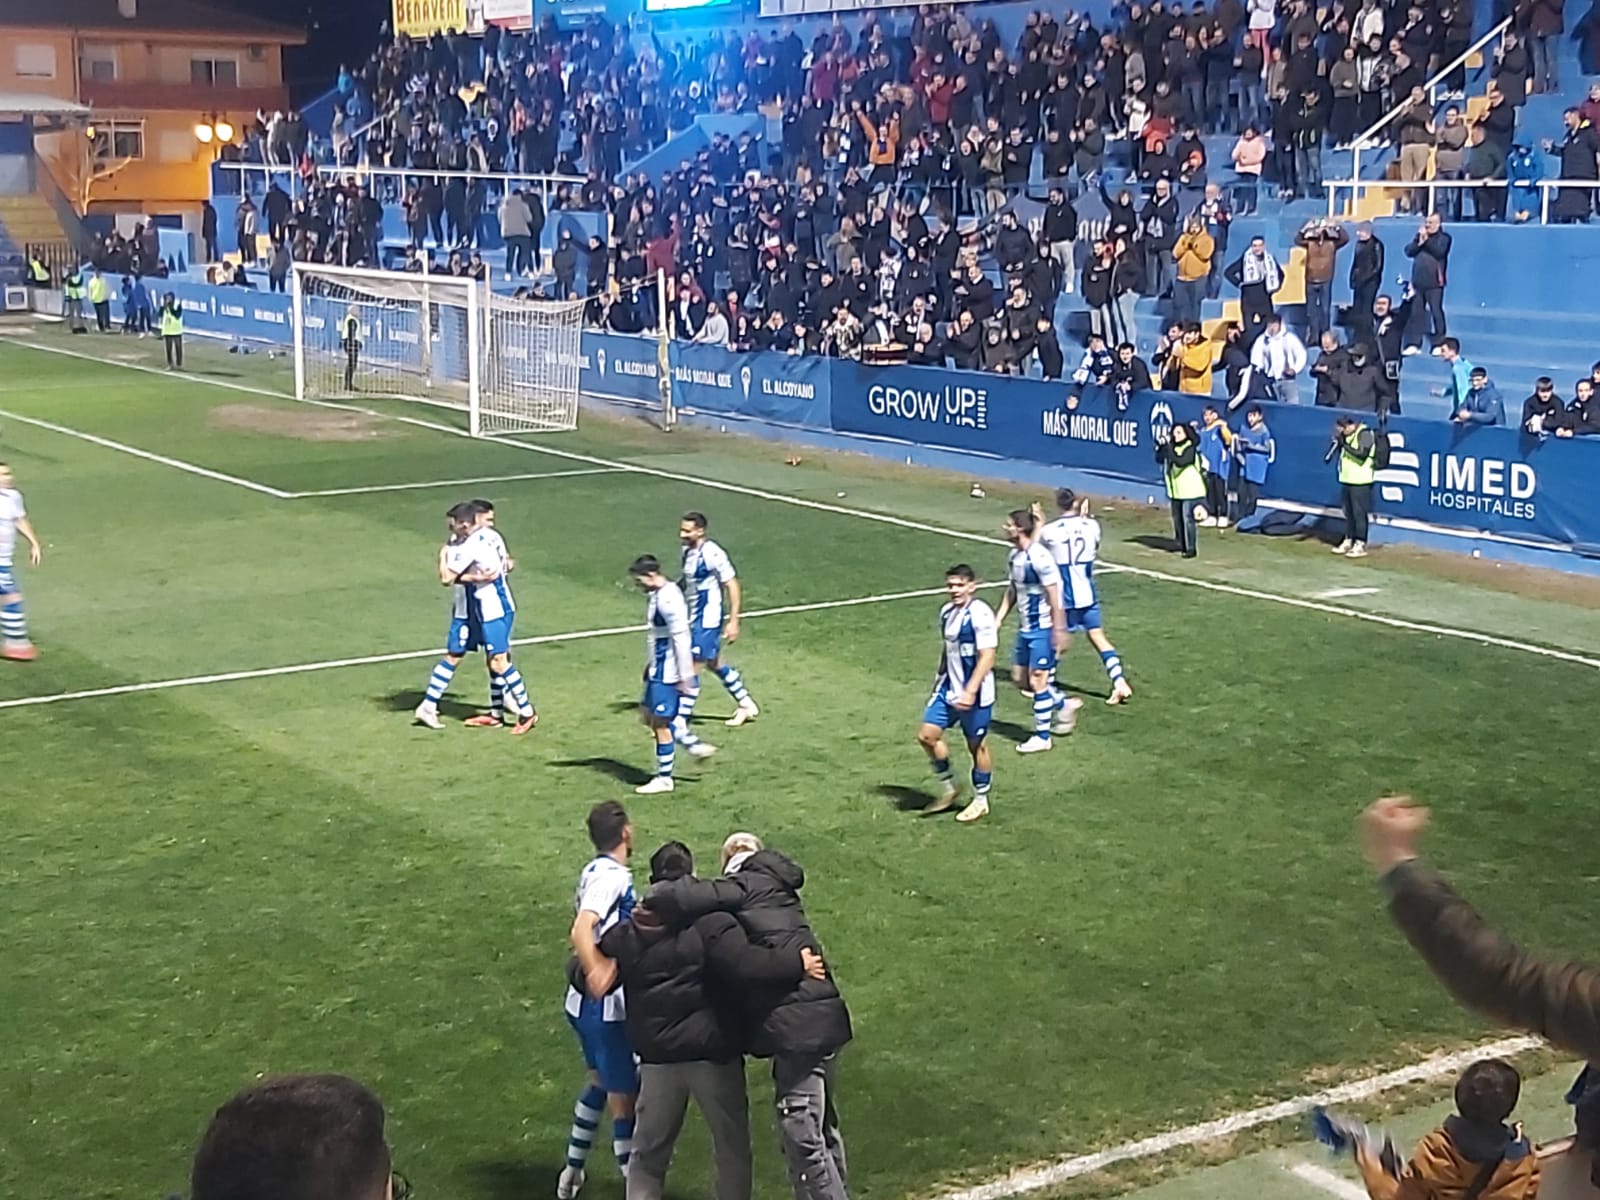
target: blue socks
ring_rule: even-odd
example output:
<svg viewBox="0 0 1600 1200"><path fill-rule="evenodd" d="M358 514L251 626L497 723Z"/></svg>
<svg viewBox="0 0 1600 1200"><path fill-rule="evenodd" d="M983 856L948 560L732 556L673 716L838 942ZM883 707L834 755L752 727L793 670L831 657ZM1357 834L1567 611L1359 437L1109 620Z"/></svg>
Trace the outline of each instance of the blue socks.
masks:
<svg viewBox="0 0 1600 1200"><path fill-rule="evenodd" d="M23 601L19 598L0 606L0 635L4 641L14 643L25 643L28 639L25 612Z"/></svg>
<svg viewBox="0 0 1600 1200"><path fill-rule="evenodd" d="M687 747L697 744L700 739L693 733L689 723L700 694L700 690L697 684L688 695L680 697L678 715L673 722L673 730L676 740Z"/></svg>
<svg viewBox="0 0 1600 1200"><path fill-rule="evenodd" d="M1054 688L1048 688L1033 695L1034 733L1045 741L1050 739L1052 717L1059 704L1057 697L1059 693Z"/></svg>
<svg viewBox="0 0 1600 1200"><path fill-rule="evenodd" d="M942 781L948 781L951 777L951 767L949 758L937 758L932 760L932 766L936 777Z"/></svg>
<svg viewBox="0 0 1600 1200"><path fill-rule="evenodd" d="M513 709L522 717L529 717L534 712L523 678L515 665L510 665L500 678L503 695L509 696Z"/></svg>
<svg viewBox="0 0 1600 1200"><path fill-rule="evenodd" d="M567 1166L580 1170L584 1168L593 1146L593 1140L605 1107L607 1093L597 1084L589 1084L576 1102L567 1148Z"/></svg>
<svg viewBox="0 0 1600 1200"><path fill-rule="evenodd" d="M742 704L750 701L750 693L743 683L742 677L737 669L730 665L723 665L716 672L725 687L738 703Z"/></svg>
<svg viewBox="0 0 1600 1200"><path fill-rule="evenodd" d="M635 1123L633 1116L614 1118L613 1123L613 1148L619 1168L626 1178L632 1154Z"/></svg>
<svg viewBox="0 0 1600 1200"><path fill-rule="evenodd" d="M992 773L974 768L971 773L971 778L976 798L986 798L989 792L992 777Z"/></svg>
<svg viewBox="0 0 1600 1200"><path fill-rule="evenodd" d="M434 668L425 692L426 703L436 705L448 688L456 670L456 665L447 659L441 659Z"/></svg>

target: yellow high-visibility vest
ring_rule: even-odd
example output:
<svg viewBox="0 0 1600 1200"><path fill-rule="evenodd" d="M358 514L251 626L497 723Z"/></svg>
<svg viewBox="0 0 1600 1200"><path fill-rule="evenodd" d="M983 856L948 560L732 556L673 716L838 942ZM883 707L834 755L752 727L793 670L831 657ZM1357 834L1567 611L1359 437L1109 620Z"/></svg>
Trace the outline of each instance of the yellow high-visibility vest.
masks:
<svg viewBox="0 0 1600 1200"><path fill-rule="evenodd" d="M181 309L177 304L170 306L163 305L160 314L160 332L162 336L181 336L183 332L183 321Z"/></svg>
<svg viewBox="0 0 1600 1200"><path fill-rule="evenodd" d="M109 286L103 276L95 275L90 278L88 286L88 295L91 303L98 304L108 301L110 294Z"/></svg>
<svg viewBox="0 0 1600 1200"><path fill-rule="evenodd" d="M1200 499L1206 495L1206 484L1197 453L1195 460L1185 467L1168 466L1166 472L1166 481L1169 498L1180 500Z"/></svg>
<svg viewBox="0 0 1600 1200"><path fill-rule="evenodd" d="M1366 427L1358 426L1346 434L1342 441L1339 465L1339 481L1343 484L1355 486L1374 484L1376 472L1375 460L1376 454L1375 449L1363 458L1357 450L1357 440Z"/></svg>

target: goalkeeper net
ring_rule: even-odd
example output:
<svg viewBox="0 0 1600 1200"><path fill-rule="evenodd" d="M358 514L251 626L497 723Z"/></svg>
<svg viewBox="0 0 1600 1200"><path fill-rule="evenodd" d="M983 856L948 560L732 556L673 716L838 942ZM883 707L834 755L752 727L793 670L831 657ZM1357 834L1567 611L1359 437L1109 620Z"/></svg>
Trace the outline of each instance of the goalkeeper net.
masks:
<svg viewBox="0 0 1600 1200"><path fill-rule="evenodd" d="M293 311L297 399L396 397L465 411L473 436L575 429L577 421L582 303L531 302L493 295L488 285L460 277L367 270L296 262L294 266Z"/></svg>

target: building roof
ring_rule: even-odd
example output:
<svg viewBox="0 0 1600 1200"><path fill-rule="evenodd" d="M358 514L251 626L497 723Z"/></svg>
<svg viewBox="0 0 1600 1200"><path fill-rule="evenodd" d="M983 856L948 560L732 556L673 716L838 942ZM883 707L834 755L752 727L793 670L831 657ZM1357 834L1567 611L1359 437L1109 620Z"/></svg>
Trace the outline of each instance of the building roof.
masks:
<svg viewBox="0 0 1600 1200"><path fill-rule="evenodd" d="M197 0L135 0L135 16L120 16L118 0L3 0L0 4L0 27L70 29L81 32L143 34L197 34L239 40L301 44L307 39L304 29L212 7Z"/></svg>
<svg viewBox="0 0 1600 1200"><path fill-rule="evenodd" d="M91 111L88 107L71 101L38 94L0 92L0 116L88 117Z"/></svg>

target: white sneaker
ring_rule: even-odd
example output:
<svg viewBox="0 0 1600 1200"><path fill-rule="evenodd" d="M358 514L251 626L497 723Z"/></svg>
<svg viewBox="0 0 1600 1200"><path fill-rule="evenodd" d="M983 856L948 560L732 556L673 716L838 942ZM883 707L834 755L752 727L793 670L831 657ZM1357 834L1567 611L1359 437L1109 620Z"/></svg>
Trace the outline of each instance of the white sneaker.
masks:
<svg viewBox="0 0 1600 1200"><path fill-rule="evenodd" d="M1354 543L1351 539L1346 539L1335 547L1331 548L1331 552L1335 554L1342 555L1347 554Z"/></svg>
<svg viewBox="0 0 1600 1200"><path fill-rule="evenodd" d="M1197 520L1196 524L1201 527L1205 527L1212 528L1217 527L1218 523L1217 518L1207 517L1203 519Z"/></svg>
<svg viewBox="0 0 1600 1200"><path fill-rule="evenodd" d="M1423 352L1419 346L1407 346L1402 349L1402 355L1406 357L1419 355Z"/></svg>
<svg viewBox="0 0 1600 1200"><path fill-rule="evenodd" d="M1220 528L1225 528L1229 527L1230 523L1229 519L1224 516L1217 518L1215 524Z"/></svg>
<svg viewBox="0 0 1600 1200"><path fill-rule="evenodd" d="M727 727L738 727L758 717L760 713L760 709L752 699L740 703L734 715L724 722Z"/></svg>
<svg viewBox="0 0 1600 1200"><path fill-rule="evenodd" d="M687 747L687 751L691 757L698 759L708 758L715 754L718 749L713 745L703 741L699 741Z"/></svg>
<svg viewBox="0 0 1600 1200"><path fill-rule="evenodd" d="M1056 715L1052 728L1052 733L1065 735L1074 732L1079 711L1082 706L1082 700L1074 697L1068 699Z"/></svg>
<svg viewBox="0 0 1600 1200"><path fill-rule="evenodd" d="M1436 346L1431 350L1431 355L1435 357L1442 357L1444 354L1444 348L1441 346Z"/></svg>
<svg viewBox="0 0 1600 1200"><path fill-rule="evenodd" d="M938 797L921 811L925 815L941 813L953 808L958 797L958 787L953 779L945 779L940 781L940 788Z"/></svg>
<svg viewBox="0 0 1600 1200"><path fill-rule="evenodd" d="M436 704L425 700L414 711L414 720L430 729L439 730L444 727L439 717Z"/></svg>
<svg viewBox="0 0 1600 1200"><path fill-rule="evenodd" d="M582 1188L586 1179L585 1169L569 1166L564 1167L558 1181L556 1192L557 1200L575 1200Z"/></svg>
<svg viewBox="0 0 1600 1200"><path fill-rule="evenodd" d="M1118 705L1131 698L1134 692L1124 678L1114 682L1112 692L1105 703L1109 705Z"/></svg>
<svg viewBox="0 0 1600 1200"><path fill-rule="evenodd" d="M957 822L969 823L980 819L989 812L989 804L986 796L976 796L956 817Z"/></svg>
<svg viewBox="0 0 1600 1200"><path fill-rule="evenodd" d="M656 776L646 783L635 788L635 795L649 795L670 793L674 791L674 780L667 776Z"/></svg>
<svg viewBox="0 0 1600 1200"><path fill-rule="evenodd" d="M1050 738L1035 735L1015 747L1016 752L1023 754L1032 754L1051 750L1053 743Z"/></svg>
<svg viewBox="0 0 1600 1200"><path fill-rule="evenodd" d="M1362 558L1368 555L1366 544L1358 541L1353 543L1350 548L1346 553L1346 557L1351 558Z"/></svg>

